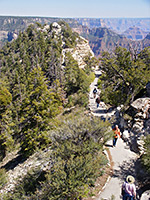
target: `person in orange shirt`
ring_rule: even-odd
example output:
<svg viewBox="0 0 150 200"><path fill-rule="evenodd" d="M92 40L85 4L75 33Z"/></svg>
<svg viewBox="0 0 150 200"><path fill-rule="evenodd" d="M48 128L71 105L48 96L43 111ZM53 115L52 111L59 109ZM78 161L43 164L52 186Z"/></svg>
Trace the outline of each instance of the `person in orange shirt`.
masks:
<svg viewBox="0 0 150 200"><path fill-rule="evenodd" d="M120 137L121 137L120 130L118 127L118 125L115 125L115 128L113 128L114 133L113 138L113 147L115 147L119 136Z"/></svg>

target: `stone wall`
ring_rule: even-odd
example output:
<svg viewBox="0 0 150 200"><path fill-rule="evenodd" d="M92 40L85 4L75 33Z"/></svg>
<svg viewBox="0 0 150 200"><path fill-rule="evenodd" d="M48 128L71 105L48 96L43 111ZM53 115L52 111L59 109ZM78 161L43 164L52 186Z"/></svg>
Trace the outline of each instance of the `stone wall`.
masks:
<svg viewBox="0 0 150 200"><path fill-rule="evenodd" d="M138 99L133 102L128 110L128 115L132 117L132 120L128 122L127 121L128 125L129 136L128 140L130 143L134 151L135 151L141 154L143 153L143 141L144 137L148 134L150 134L150 98L148 97L144 97Z"/></svg>

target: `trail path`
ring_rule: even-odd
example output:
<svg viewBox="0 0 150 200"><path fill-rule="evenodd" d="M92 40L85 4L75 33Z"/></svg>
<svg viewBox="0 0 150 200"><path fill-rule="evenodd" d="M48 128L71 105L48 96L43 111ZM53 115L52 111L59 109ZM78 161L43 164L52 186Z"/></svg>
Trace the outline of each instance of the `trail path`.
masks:
<svg viewBox="0 0 150 200"><path fill-rule="evenodd" d="M137 155L133 152L130 149L127 145L122 139L118 139L116 147L112 148L112 141L109 141L107 145L106 145L109 149L114 164L113 169L113 173L112 177L110 177L106 186L96 199L97 200L101 200L102 198L105 200L111 200L112 195L115 196L115 200L119 200L122 199L121 194L121 186L126 176L130 174L134 176L135 174L135 170L134 170L137 157ZM107 111L107 107L102 101L98 109L97 110L95 100L93 97L93 93L92 92L95 86L96 88L99 75L101 74L99 70L97 69L96 68L95 75L96 77L93 83L91 84L90 89L89 102L89 106L91 111L94 116L98 116L105 119L110 117L114 115L114 111L112 111L108 113Z"/></svg>

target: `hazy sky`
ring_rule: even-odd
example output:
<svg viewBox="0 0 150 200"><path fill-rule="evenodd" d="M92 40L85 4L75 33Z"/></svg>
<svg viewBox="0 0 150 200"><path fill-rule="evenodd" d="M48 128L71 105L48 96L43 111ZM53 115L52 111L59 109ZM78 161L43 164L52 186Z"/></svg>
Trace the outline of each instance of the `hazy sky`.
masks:
<svg viewBox="0 0 150 200"><path fill-rule="evenodd" d="M116 18L120 17L127 18L141 18L150 17L150 0L0 0L0 15L17 16L32 16L55 17L82 17L103 18L107 18L111 17Z"/></svg>

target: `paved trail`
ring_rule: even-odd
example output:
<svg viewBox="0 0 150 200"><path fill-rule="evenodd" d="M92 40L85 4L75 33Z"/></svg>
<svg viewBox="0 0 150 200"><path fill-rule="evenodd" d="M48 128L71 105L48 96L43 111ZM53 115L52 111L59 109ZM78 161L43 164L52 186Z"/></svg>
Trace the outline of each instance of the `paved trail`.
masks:
<svg viewBox="0 0 150 200"><path fill-rule="evenodd" d="M105 189L101 192L99 196L96 200L101 200L102 198L105 200L111 200L112 195L115 196L115 200L119 200L122 199L121 195L121 186L126 176L130 174L134 175L134 167L137 156L134 152L130 151L129 147L124 143L122 139L118 139L116 147L112 148L112 141L109 141L107 146L108 146L109 149L114 163L113 171L113 175L110 179L106 185ZM102 118L107 118L113 116L114 112L106 113L107 108L106 106L102 101L99 108L97 110L95 100L93 97L92 90L93 92L94 87L97 87L98 76L100 75L100 71L96 70L95 73L96 77L93 83L91 84L90 88L91 92L90 90L89 102L91 111L94 116L98 116Z"/></svg>

